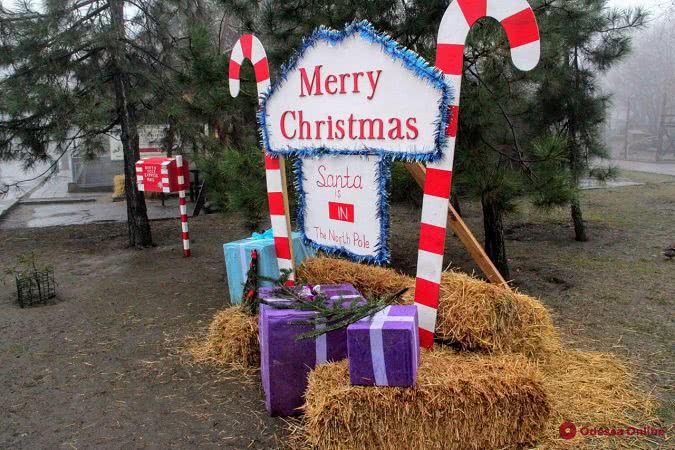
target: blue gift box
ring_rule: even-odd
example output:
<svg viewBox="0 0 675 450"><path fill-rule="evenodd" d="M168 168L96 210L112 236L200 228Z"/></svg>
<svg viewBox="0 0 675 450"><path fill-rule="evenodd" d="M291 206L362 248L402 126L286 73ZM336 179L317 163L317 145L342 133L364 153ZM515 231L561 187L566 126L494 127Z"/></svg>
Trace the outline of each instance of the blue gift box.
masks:
<svg viewBox="0 0 675 450"><path fill-rule="evenodd" d="M279 279L279 272L274 243L270 230L262 234L254 233L253 237L228 243L223 245L230 299L232 304L239 304L242 299L243 288L250 263L252 250L257 250L259 258L258 272L259 276L274 279ZM306 258L315 255L316 251L303 243L300 233L294 232L292 236L294 262L296 267ZM273 286L272 282L260 280L259 287L266 286Z"/></svg>

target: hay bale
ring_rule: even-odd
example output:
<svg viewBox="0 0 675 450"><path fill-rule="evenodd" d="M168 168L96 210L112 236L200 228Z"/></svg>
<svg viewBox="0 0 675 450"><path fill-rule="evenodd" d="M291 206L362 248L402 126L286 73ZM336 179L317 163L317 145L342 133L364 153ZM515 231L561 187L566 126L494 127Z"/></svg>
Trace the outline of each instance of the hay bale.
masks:
<svg viewBox="0 0 675 450"><path fill-rule="evenodd" d="M125 175L116 175L113 179L113 198L121 198L125 196Z"/></svg>
<svg viewBox="0 0 675 450"><path fill-rule="evenodd" d="M549 363L542 367L544 388L548 395L552 412L544 434L539 444L541 449L562 448L587 449L606 448L653 448L658 446L653 438L642 436L629 437L595 436L583 436L580 429L584 426L600 428L604 427L617 428L632 426L656 426L653 397L635 386L633 376L629 368L614 355L606 353L565 350L554 353L550 359ZM577 436L567 441L560 438L559 427L563 422L574 422L577 426Z"/></svg>
<svg viewBox="0 0 675 450"><path fill-rule="evenodd" d="M250 369L259 368L260 360L258 336L258 317L248 316L239 306L233 306L217 313L209 326L206 338L196 342L188 349L197 362L205 362L220 366L229 366L244 369Z"/></svg>
<svg viewBox="0 0 675 450"><path fill-rule="evenodd" d="M423 352L418 374L418 385L416 389L350 386L346 361L318 366L310 375L305 408L305 421L297 431L296 439L302 439L305 446L322 449L361 449L384 448L424 449L433 448L474 449L512 447L532 444L543 431L549 417L549 405L542 386L541 374L534 365L521 356L489 356L461 353L440 348Z"/></svg>
<svg viewBox="0 0 675 450"><path fill-rule="evenodd" d="M436 330L436 337L448 344L464 350L498 353L521 353L539 360L559 348L559 336L553 325L550 314L541 301L497 285L491 284L462 273L448 272L442 275ZM318 257L305 260L298 270L299 279L310 284L351 283L364 294L379 295L393 293L405 287L412 288L404 297L404 302L413 303L415 280L390 269L366 265L329 257Z"/></svg>
<svg viewBox="0 0 675 450"><path fill-rule="evenodd" d="M365 296L376 296L396 293L405 287L414 288L414 279L387 268L356 263L346 260L323 256L305 259L297 269L298 279L305 284L335 284L350 283Z"/></svg>
<svg viewBox="0 0 675 450"><path fill-rule="evenodd" d="M495 284L491 284L462 273L448 272L442 275L436 330L437 338L469 351L486 351L494 353L520 353L536 359L546 358L551 352L559 350L560 342L558 333L554 326L549 312L539 300Z"/></svg>

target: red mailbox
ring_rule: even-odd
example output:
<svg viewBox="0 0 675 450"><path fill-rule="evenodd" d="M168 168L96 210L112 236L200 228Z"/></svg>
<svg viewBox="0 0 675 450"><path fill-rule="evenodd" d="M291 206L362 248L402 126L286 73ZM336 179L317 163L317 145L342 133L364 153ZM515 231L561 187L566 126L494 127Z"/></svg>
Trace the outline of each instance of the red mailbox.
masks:
<svg viewBox="0 0 675 450"><path fill-rule="evenodd" d="M189 257L191 254L188 230L186 197L185 196L186 187L189 183L190 177L188 162L182 156L178 155L175 157L168 158L164 157L153 157L142 159L135 164L136 168L138 191L167 193L178 192L181 222L184 256Z"/></svg>
<svg viewBox="0 0 675 450"><path fill-rule="evenodd" d="M177 158L153 157L142 159L136 163L136 169L138 188L139 191L152 192L161 192L166 193L177 192L185 188L185 184L189 183L189 173L187 160L183 159L182 167L179 168ZM180 178L181 174L183 178Z"/></svg>

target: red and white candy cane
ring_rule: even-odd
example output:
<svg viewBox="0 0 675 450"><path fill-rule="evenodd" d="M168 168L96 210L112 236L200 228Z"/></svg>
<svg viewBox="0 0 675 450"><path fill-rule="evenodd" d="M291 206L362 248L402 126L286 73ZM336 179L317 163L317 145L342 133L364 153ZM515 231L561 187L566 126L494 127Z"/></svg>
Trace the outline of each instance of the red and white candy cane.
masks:
<svg viewBox="0 0 675 450"><path fill-rule="evenodd" d="M491 17L499 21L505 30L510 44L512 60L517 68L526 71L533 69L538 63L540 55L539 29L534 13L527 0L454 0L444 14L438 36L436 66L444 72L446 80L453 90L454 101L450 108L451 119L446 131L447 141L443 159L427 165L419 245L415 297L415 302L418 307L421 346L432 347L436 320L446 234L448 208L458 121L460 96L466 38L473 24L482 17Z"/></svg>
<svg viewBox="0 0 675 450"><path fill-rule="evenodd" d="M284 162L282 158L275 158L265 154L266 177L269 209L279 270L291 270L288 285L293 285L295 277L292 252L292 240L288 208ZM236 98L240 91L240 69L245 59L251 60L254 68L259 98L268 88L270 84L268 60L263 46L259 39L253 35L247 34L241 36L235 45L230 56L229 71L229 86L231 95Z"/></svg>
<svg viewBox="0 0 675 450"><path fill-rule="evenodd" d="M177 177L179 186L179 202L181 225L182 232L183 250L185 257L190 257L191 255L187 213L186 198L186 184L185 174L189 173L184 166L184 161L181 155L175 156L176 164L176 169L178 173Z"/></svg>

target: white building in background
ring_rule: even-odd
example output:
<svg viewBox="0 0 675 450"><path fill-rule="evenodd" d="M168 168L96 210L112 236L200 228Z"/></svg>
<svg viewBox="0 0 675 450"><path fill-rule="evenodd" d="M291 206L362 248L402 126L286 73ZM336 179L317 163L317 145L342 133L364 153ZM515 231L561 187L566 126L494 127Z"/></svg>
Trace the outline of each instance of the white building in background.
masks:
<svg viewBox="0 0 675 450"><path fill-rule="evenodd" d="M119 128L114 130L102 138L104 151L98 156L92 159L81 157L77 151L73 152L70 158L72 168L73 180L69 188L70 192L87 191L107 191L112 190L114 176L124 174L124 157ZM144 158L156 156L166 156L166 152L162 150L162 144L168 125L146 125L138 127L140 157Z"/></svg>

